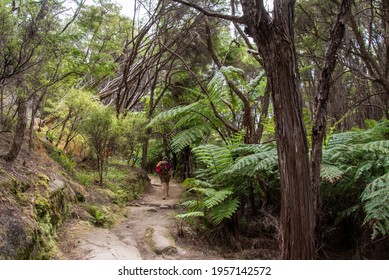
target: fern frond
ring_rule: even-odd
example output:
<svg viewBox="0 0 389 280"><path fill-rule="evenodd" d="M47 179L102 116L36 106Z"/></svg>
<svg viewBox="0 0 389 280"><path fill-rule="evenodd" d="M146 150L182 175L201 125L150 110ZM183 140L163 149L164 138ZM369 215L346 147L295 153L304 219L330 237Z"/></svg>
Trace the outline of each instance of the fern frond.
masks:
<svg viewBox="0 0 389 280"><path fill-rule="evenodd" d="M209 125L209 120L210 120L214 123L215 123L219 124L218 120L215 118L213 113L210 108L205 104L201 104L203 103L199 101L198 106L193 107L190 111L187 111L182 114L179 115L179 119L177 121L174 126L174 129L186 128L190 126L197 125Z"/></svg>
<svg viewBox="0 0 389 280"><path fill-rule="evenodd" d="M337 224L347 217L350 217L352 215L362 207L359 205L354 205L344 210L338 214L338 216L335 221L335 224Z"/></svg>
<svg viewBox="0 0 389 280"><path fill-rule="evenodd" d="M272 171L276 169L278 164L277 152L275 148L266 148L261 151L254 154L249 155L242 157L236 161L232 166L225 171L225 173L232 174L240 174L240 175L252 177L259 173L267 173L268 171Z"/></svg>
<svg viewBox="0 0 389 280"><path fill-rule="evenodd" d="M361 198L364 203L364 208L366 215L364 220L364 224L368 223L372 223L373 229L372 239L374 239L378 234L382 234L384 236L389 234L389 172L371 182L362 194Z"/></svg>
<svg viewBox="0 0 389 280"><path fill-rule="evenodd" d="M213 195L208 195L208 197L205 201L204 199L204 205L209 209L214 207L222 202L229 196L234 193L232 189L221 189L223 190L216 191L211 194Z"/></svg>
<svg viewBox="0 0 389 280"><path fill-rule="evenodd" d="M233 66L224 66L220 68L220 72L221 72L228 77L233 79L236 80L241 79L241 75L245 74L244 73L244 70L241 69Z"/></svg>
<svg viewBox="0 0 389 280"><path fill-rule="evenodd" d="M341 179L344 173L341 169L334 165L323 163L322 162L321 169L321 173L320 175L322 180L328 181L329 182L333 184L337 182L340 178Z"/></svg>
<svg viewBox="0 0 389 280"><path fill-rule="evenodd" d="M188 200L182 203L181 204L181 205L192 209L198 206L199 204L200 203L196 200Z"/></svg>
<svg viewBox="0 0 389 280"><path fill-rule="evenodd" d="M207 178L209 179L216 174L217 174L232 164L233 160L230 152L227 148L221 147L214 145L203 145L198 147L197 147L192 150L195 155L197 160L203 167L202 170L200 167L197 171L197 175L201 178Z"/></svg>
<svg viewBox="0 0 389 280"><path fill-rule="evenodd" d="M185 147L190 146L196 143L200 140L204 138L211 130L209 126L203 125L199 125L197 126L193 126L180 132L176 134L172 140L171 145L172 148L175 153L178 153L184 149Z"/></svg>
<svg viewBox="0 0 389 280"><path fill-rule="evenodd" d="M159 123L168 121L177 117L182 114L186 113L193 109L194 107L199 106L199 101L186 106L181 106L175 107L167 111L162 112L155 117L151 120L147 127L152 127Z"/></svg>
<svg viewBox="0 0 389 280"><path fill-rule="evenodd" d="M353 131L348 131L346 132L339 133L333 134L331 135L328 140L328 144L327 148L330 148L335 147L341 145L343 145L347 143L355 137L358 133Z"/></svg>
<svg viewBox="0 0 389 280"><path fill-rule="evenodd" d="M388 155L389 153L389 140L383 140L379 141L376 141L370 142L366 144L359 146L364 150L368 152L372 152L377 153Z"/></svg>
<svg viewBox="0 0 389 280"><path fill-rule="evenodd" d="M176 215L175 217L179 219L195 218L198 217L204 217L204 212L202 211L192 211L194 212L189 212L181 214Z"/></svg>
<svg viewBox="0 0 389 280"><path fill-rule="evenodd" d="M210 221L215 225L219 225L224 219L228 219L232 217L232 216L237 210L239 206L239 200L236 198L234 198L218 205L217 207L212 208L209 214Z"/></svg>
<svg viewBox="0 0 389 280"><path fill-rule="evenodd" d="M232 151L233 155L238 157L253 154L263 153L272 151L276 150L276 146L271 144L244 144L246 145L242 145L239 147L234 148Z"/></svg>
<svg viewBox="0 0 389 280"><path fill-rule="evenodd" d="M209 188L193 187L195 188L191 188L190 191L194 191L202 194L206 196L207 197L212 197L217 191L213 188Z"/></svg>

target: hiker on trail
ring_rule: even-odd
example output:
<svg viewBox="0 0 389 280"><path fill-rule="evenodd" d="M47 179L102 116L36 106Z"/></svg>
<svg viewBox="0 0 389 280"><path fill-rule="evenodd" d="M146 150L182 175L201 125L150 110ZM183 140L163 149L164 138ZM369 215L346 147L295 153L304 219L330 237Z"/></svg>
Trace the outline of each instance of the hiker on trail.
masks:
<svg viewBox="0 0 389 280"><path fill-rule="evenodd" d="M165 156L164 156L162 161L158 162L157 166L156 167L156 171L159 175L161 181L162 189L162 194L164 200L166 198L164 197L169 197L169 183L171 175L171 171L170 171L172 167L170 163L168 162L168 158Z"/></svg>

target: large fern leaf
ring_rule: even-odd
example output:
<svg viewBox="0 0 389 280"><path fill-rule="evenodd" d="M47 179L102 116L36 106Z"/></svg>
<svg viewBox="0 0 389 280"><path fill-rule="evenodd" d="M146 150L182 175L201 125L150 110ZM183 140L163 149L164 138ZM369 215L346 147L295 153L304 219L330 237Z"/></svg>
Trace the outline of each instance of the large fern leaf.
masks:
<svg viewBox="0 0 389 280"><path fill-rule="evenodd" d="M364 203L364 208L366 215L364 220L364 224L368 223L372 223L373 231L372 238L375 238L378 234L387 235L389 234L389 172L371 182L362 194L361 198Z"/></svg>
<svg viewBox="0 0 389 280"><path fill-rule="evenodd" d="M219 225L223 220L231 218L232 216L237 210L239 206L239 199L235 198L222 203L215 207L211 209L209 215L211 222L215 225Z"/></svg>
<svg viewBox="0 0 389 280"><path fill-rule="evenodd" d="M213 208L214 207L222 202L228 197L232 194L233 194L233 191L234 190L226 188L228 189L224 189L217 191L213 192L211 196L210 194L207 199L204 200L204 205L209 209Z"/></svg>
<svg viewBox="0 0 389 280"><path fill-rule="evenodd" d="M328 181L329 182L333 184L337 182L338 180L342 178L342 177L345 172L343 171L338 167L334 165L323 163L322 162L321 169L321 173L320 175L322 180Z"/></svg>
<svg viewBox="0 0 389 280"><path fill-rule="evenodd" d="M185 130L181 131L174 136L172 140L171 145L172 148L175 153L178 153L184 149L185 147L190 146L194 144L199 142L199 140L202 140L211 131L210 127L209 127L205 125L198 125L196 126L192 126Z"/></svg>
<svg viewBox="0 0 389 280"><path fill-rule="evenodd" d="M214 176L219 173L232 164L233 160L232 156L230 152L227 148L214 145L204 145L197 147L192 150L195 155L198 162L200 166L196 173L199 178L204 179L210 179Z"/></svg>
<svg viewBox="0 0 389 280"><path fill-rule="evenodd" d="M253 145L250 147L239 148L234 150L235 153L241 153L254 152L254 154L243 156L236 160L233 165L226 170L225 173L230 175L234 174L238 174L241 176L247 176L252 177L260 173L264 174L268 172L271 172L277 169L278 164L277 151L275 147L262 145L264 146L262 148L260 144L255 147Z"/></svg>
<svg viewBox="0 0 389 280"><path fill-rule="evenodd" d="M151 120L147 127L152 127L160 123L162 123L178 117L180 115L191 111L194 107L199 106L199 102L196 102L186 106L181 106L175 107L169 110L162 112L155 117Z"/></svg>

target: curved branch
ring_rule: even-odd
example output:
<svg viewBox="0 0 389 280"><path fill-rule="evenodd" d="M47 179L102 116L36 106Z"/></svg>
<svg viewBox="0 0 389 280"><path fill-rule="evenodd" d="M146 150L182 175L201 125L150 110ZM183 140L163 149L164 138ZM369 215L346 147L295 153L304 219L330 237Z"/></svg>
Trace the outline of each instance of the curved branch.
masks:
<svg viewBox="0 0 389 280"><path fill-rule="evenodd" d="M191 7L199 11L205 15L208 16L223 19L228 20L233 22L242 24L246 24L246 22L245 18L241 16L242 17L237 16L219 13L207 10L196 4L183 0L172 0L175 2Z"/></svg>

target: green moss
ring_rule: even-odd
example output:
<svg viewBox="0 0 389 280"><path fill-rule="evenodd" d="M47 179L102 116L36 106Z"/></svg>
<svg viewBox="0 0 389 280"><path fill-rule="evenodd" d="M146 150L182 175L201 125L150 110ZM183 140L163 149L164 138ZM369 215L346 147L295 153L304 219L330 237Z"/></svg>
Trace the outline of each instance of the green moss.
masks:
<svg viewBox="0 0 389 280"><path fill-rule="evenodd" d="M47 188L48 188L50 180L50 178L44 174L39 174L37 175L39 180L37 185L40 186Z"/></svg>
<svg viewBox="0 0 389 280"><path fill-rule="evenodd" d="M45 260L50 259L52 250L56 247L56 236L53 232L53 228L51 224L50 223L46 223L42 220L40 220L37 224L34 235L34 249L30 257L32 259L40 259Z"/></svg>
<svg viewBox="0 0 389 280"><path fill-rule="evenodd" d="M50 215L49 217L51 205L48 199L43 197L39 195L38 194L34 202L34 211L38 218L42 220L46 220L50 221Z"/></svg>

